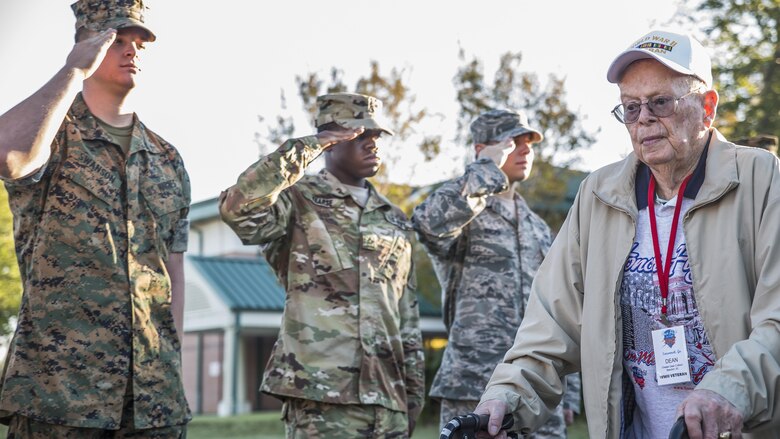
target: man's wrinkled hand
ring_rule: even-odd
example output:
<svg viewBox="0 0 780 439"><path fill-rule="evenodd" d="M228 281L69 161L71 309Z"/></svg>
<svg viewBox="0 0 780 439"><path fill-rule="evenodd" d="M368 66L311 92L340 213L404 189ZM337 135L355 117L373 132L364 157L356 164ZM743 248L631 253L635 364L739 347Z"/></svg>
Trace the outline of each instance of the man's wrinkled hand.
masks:
<svg viewBox="0 0 780 439"><path fill-rule="evenodd" d="M513 138L510 137L494 144L487 145L478 153L478 158L488 157L500 168L505 164L509 156L516 146Z"/></svg>
<svg viewBox="0 0 780 439"><path fill-rule="evenodd" d="M677 408L677 417L684 416L688 433L691 439L717 438L719 434L730 432L731 439L738 439L742 437L742 426L743 422L742 415L731 403L722 396L710 390L694 390Z"/></svg>
<svg viewBox="0 0 780 439"><path fill-rule="evenodd" d="M320 132L316 136L322 148L325 150L336 144L355 139L366 130L362 127L344 130L328 130Z"/></svg>
<svg viewBox="0 0 780 439"><path fill-rule="evenodd" d="M75 44L67 58L66 63L66 68L70 69L74 69L82 74L84 79L89 78L98 68L102 62L110 45L116 40L116 30L112 29L111 28L91 36Z"/></svg>
<svg viewBox="0 0 780 439"><path fill-rule="evenodd" d="M490 438L507 439L507 431L500 431L503 419L508 410L508 406L504 401L498 400L489 400L480 403L475 409L473 413L480 415L489 414L490 418L488 422L488 433L482 432L477 433L477 439L483 439Z"/></svg>

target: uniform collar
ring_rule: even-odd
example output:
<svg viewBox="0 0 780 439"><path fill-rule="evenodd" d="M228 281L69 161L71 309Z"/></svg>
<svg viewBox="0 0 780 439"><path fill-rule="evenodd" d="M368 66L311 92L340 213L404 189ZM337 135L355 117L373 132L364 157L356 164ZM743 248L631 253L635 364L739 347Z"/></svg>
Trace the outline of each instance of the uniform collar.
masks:
<svg viewBox="0 0 780 439"><path fill-rule="evenodd" d="M74 121L77 121L76 126L80 131L82 139L87 140L97 140L110 143L114 143L110 135L104 130L100 126L84 100L82 93L78 93L69 111L69 118ZM132 137L129 154L143 150L155 154L160 154L165 152L160 145L149 141L150 137L144 124L140 122L139 118L134 113L133 122L133 128Z"/></svg>
<svg viewBox="0 0 780 439"><path fill-rule="evenodd" d="M514 193L510 203L502 202L497 195L488 197L486 203L486 207L494 212L507 221L513 224L517 221L516 211L517 213L516 198L517 194ZM511 206L512 212L507 210ZM511 184L509 190L513 190Z"/></svg>
<svg viewBox="0 0 780 439"><path fill-rule="evenodd" d="M519 193L515 192L512 199L513 203L511 205L514 210L513 212L508 212L506 206L494 196L487 199L487 207L494 211L500 216L513 225L518 224L523 224L525 221L527 216L529 216L531 211L523 197Z"/></svg>
<svg viewBox="0 0 780 439"><path fill-rule="evenodd" d="M341 198L351 197L351 193L347 187L331 173L326 169L323 168L319 173L318 186L323 193L335 196ZM388 199L376 191L375 187L371 183L367 181L367 186L369 190L369 197L366 203L364 210L366 212L372 211L382 207L392 205Z"/></svg>

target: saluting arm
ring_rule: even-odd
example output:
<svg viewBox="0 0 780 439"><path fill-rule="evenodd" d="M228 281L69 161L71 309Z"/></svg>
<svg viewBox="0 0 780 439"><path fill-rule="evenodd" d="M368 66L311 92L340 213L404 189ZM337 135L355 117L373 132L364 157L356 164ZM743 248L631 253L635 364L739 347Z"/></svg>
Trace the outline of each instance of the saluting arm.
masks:
<svg viewBox="0 0 780 439"><path fill-rule="evenodd" d="M421 241L431 253L445 258L465 227L485 209L488 197L508 190L509 186L507 177L493 160L486 158L482 158L468 165L463 176L445 183L414 209L412 220L414 228L418 233Z"/></svg>
<svg viewBox="0 0 780 439"><path fill-rule="evenodd" d="M30 175L46 163L50 154L50 146L70 106L81 87L81 82L91 76L101 63L109 46L115 40L116 30L107 30L75 44L67 59L66 64L42 87L29 97L0 116L0 177L10 180L14 180Z"/></svg>
<svg viewBox="0 0 780 439"><path fill-rule="evenodd" d="M292 186L304 176L305 168L324 151L334 144L352 139L363 131L363 129L343 131L324 131L316 135L287 140L275 151L252 165L240 175L236 184L220 194L220 210L223 221L233 229L244 244L264 244L285 235L292 207L290 198L283 195L285 190Z"/></svg>

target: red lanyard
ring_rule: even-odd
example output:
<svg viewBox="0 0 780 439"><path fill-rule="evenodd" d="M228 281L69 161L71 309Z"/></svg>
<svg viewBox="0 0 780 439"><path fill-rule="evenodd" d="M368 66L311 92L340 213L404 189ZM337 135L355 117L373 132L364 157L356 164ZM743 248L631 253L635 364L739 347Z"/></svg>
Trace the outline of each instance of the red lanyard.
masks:
<svg viewBox="0 0 780 439"><path fill-rule="evenodd" d="M648 191L648 209L655 256L655 262L661 294L662 304L661 311L662 315L667 315L667 308L669 289L669 285L671 264L678 224L685 188L692 175L685 178L681 184L678 192L668 245L666 256L666 260L661 264L660 246L658 236L655 212L654 206L655 202L655 180L651 173Z"/></svg>

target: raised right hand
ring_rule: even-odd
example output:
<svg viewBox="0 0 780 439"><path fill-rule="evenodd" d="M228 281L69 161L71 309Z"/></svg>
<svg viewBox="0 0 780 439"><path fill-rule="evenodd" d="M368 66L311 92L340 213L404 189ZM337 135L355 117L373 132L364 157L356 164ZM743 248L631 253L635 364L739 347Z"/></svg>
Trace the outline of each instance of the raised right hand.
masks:
<svg viewBox="0 0 780 439"><path fill-rule="evenodd" d="M102 62L110 45L113 43L116 37L116 30L112 29L108 29L104 31L91 36L81 41L76 43L68 56L66 62L66 68L73 69L83 74L83 79L89 78L98 68Z"/></svg>
<svg viewBox="0 0 780 439"><path fill-rule="evenodd" d="M503 439L507 439L507 431L500 431L503 419L508 410L507 404L503 401L495 399L481 402L475 409L473 413L480 415L489 414L490 418L488 422L488 433L482 432L477 432L477 438L480 439L492 438Z"/></svg>
<svg viewBox="0 0 780 439"><path fill-rule="evenodd" d="M326 150L335 144L355 139L366 130L362 127L353 129L337 130L328 130L320 132L316 135L323 150Z"/></svg>
<svg viewBox="0 0 780 439"><path fill-rule="evenodd" d="M510 137L494 144L486 145L479 153L477 158L488 157L500 168L504 165L508 157L516 146L512 137Z"/></svg>

